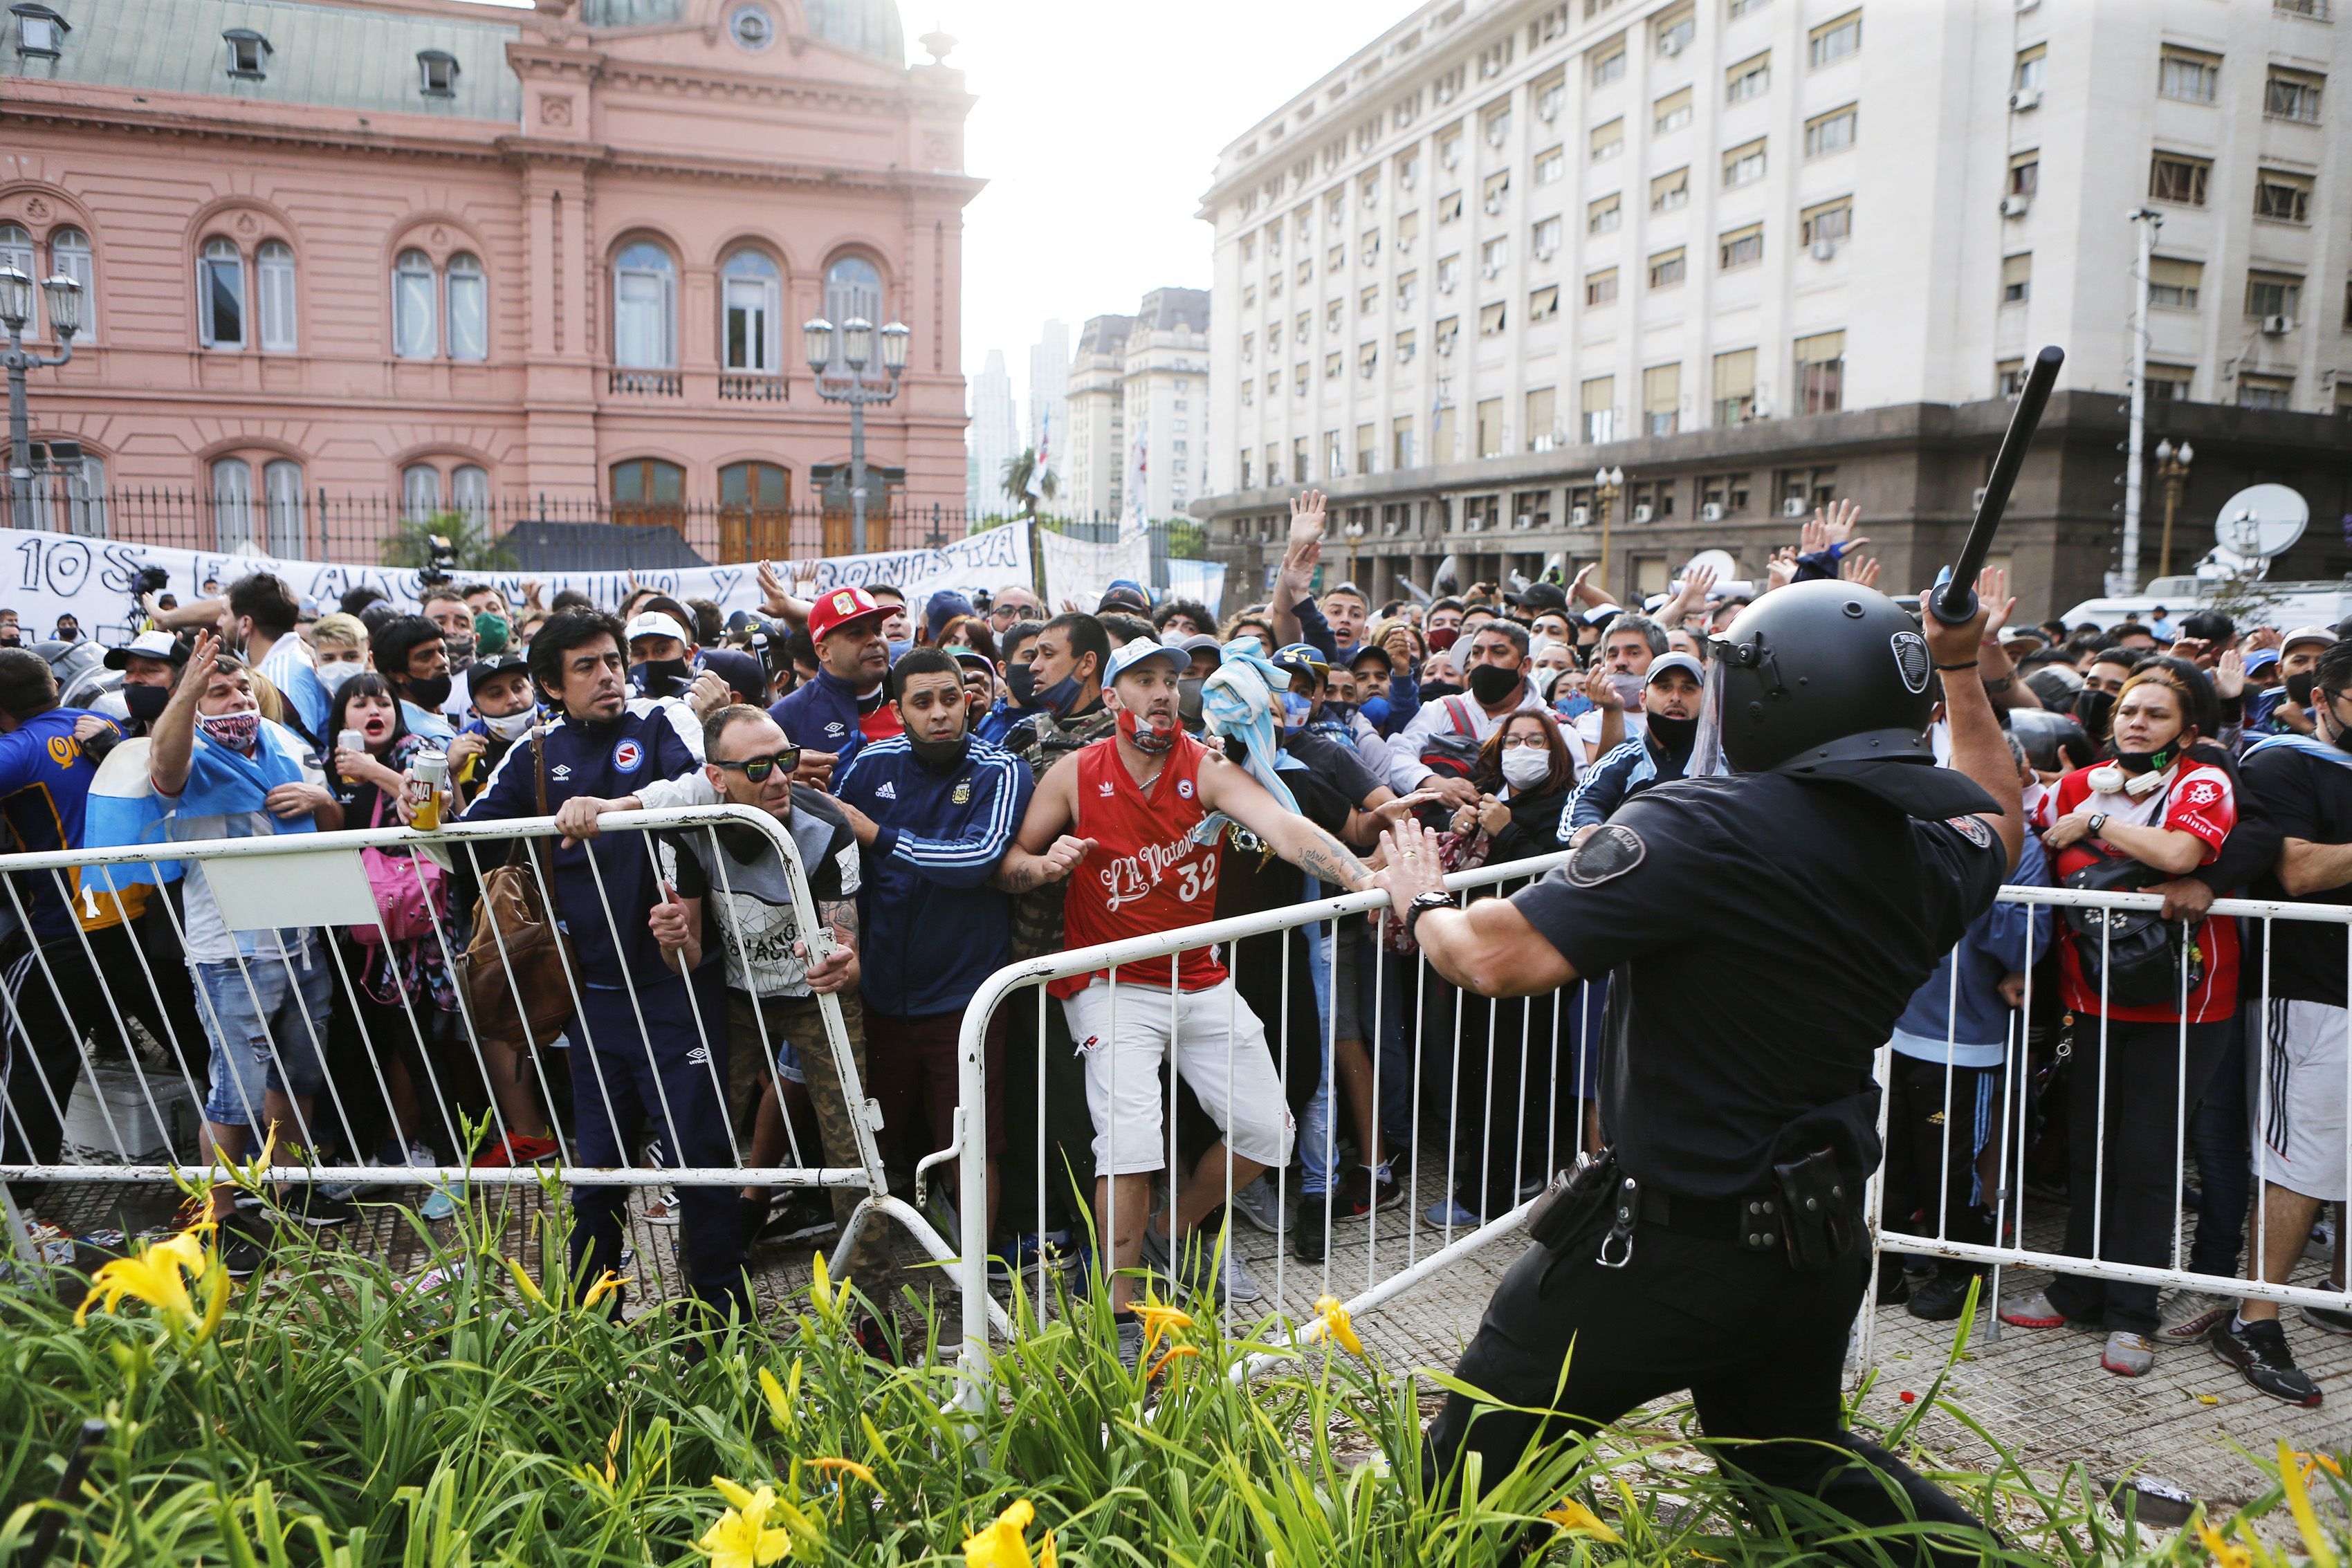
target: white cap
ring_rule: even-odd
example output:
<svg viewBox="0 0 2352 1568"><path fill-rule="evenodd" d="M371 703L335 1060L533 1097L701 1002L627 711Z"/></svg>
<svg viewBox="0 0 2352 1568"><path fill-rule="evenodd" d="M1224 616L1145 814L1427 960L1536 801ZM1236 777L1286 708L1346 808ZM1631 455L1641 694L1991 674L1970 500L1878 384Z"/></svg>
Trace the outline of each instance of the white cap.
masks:
<svg viewBox="0 0 2352 1568"><path fill-rule="evenodd" d="M2304 643L2317 643L2323 644L2332 644L2339 639L2332 629L2319 626L2306 626L2289 632L2281 643L2282 652Z"/></svg>
<svg viewBox="0 0 2352 1568"><path fill-rule="evenodd" d="M695 640L674 617L656 612L640 612L629 622L625 630L626 640L632 643L643 636L667 636L675 638L690 650L695 644Z"/></svg>
<svg viewBox="0 0 2352 1568"><path fill-rule="evenodd" d="M130 658L139 657L178 664L184 664L189 651L170 633L157 630L149 630L140 633L127 643L108 651L103 661L106 667L118 670L126 668Z"/></svg>
<svg viewBox="0 0 2352 1568"><path fill-rule="evenodd" d="M1189 666L1191 656L1188 651L1162 643L1154 638L1138 637L1121 645L1112 653L1103 683L1108 686L1126 671L1147 660L1157 658L1166 660L1180 675Z"/></svg>

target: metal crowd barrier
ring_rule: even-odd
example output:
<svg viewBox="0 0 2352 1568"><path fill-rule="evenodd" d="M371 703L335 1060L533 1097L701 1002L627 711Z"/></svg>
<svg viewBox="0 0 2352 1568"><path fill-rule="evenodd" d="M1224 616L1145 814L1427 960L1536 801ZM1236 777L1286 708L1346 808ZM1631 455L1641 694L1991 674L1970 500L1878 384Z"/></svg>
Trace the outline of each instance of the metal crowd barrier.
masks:
<svg viewBox="0 0 2352 1568"><path fill-rule="evenodd" d="M2273 936L2280 924L2299 923L2341 928L2346 937L2347 979L2352 979L2352 906L2216 898L2206 918L2238 920L2241 958L2240 992L2230 1027L2239 1030L2244 1054L2234 1062L2227 1049L2202 1089L2189 1082L2190 1051L2187 1024L2174 1024L2171 1060L2155 1066L2173 1073L2168 1262L2149 1265L2111 1256L2105 1224L2110 1171L2107 1071L2088 1086L2074 1073L2068 1094L2094 1087L2098 1097L2090 1253L2086 1257L2029 1243L2029 1226L2043 1228L2087 1196L2069 1190L2063 1198L2032 1199L2027 1165L2037 1107L2034 1073L2041 1061L2029 1051L2028 1028L2054 977L2055 962L2018 964L2025 978L2021 1007L2013 1013L2000 1073L1998 1114L1987 1127L1994 1180L1981 1195L1992 1210L1994 1240L1988 1245L1952 1238L1943 1182L1953 1169L1951 1142L1968 1110L1954 1094L1953 1031L1948 1025L1942 1105L1943 1154L1933 1189L1934 1223L1921 1235L1907 1228L1910 1217L1885 1214L1885 1163L1873 1178L1868 1209L1874 1228L1874 1291L1877 1262L1886 1252L1955 1260L1985 1269L1986 1337L2001 1336L1999 1311L2007 1270L2029 1269L2084 1278L2352 1312L2352 1289L2334 1291L2254 1280L2268 1236L2263 1182L2272 1163L2263 1130L2273 1126ZM2221 1089L2220 1074L2236 1067L2248 1071L2250 1120L2244 1132L2252 1203L2243 1244L2242 1276L2196 1272L2187 1266L2188 1228L2184 1220L2190 1123L2201 1097ZM2001 889L2001 903L2053 910L2047 946L2071 940L2062 914L2066 907L2125 911L2158 911L2164 901L2157 894L2011 885ZM2105 961L2098 1016L2076 1016L2074 1030L2095 1038L2102 1064L2110 1060ZM1867 1367L1875 1354L1871 1299L1866 1296L1859 1333L1859 1361ZM2347 1103L2352 1103L2352 1012L2347 1012ZM2257 933L2261 936L2256 984L2249 989L2244 970ZM1891 1088L1892 1046L1879 1052L1878 1081ZM2345 1168L2352 1169L2352 1120L2343 1127ZM2112 927L2101 923L2099 939L2103 960L2112 940ZM2199 1180L2210 1189L2218 1173L2200 1170ZM2187 1011L2186 969L2177 1012ZM2334 1199L2341 1227L2345 1204Z"/></svg>
<svg viewBox="0 0 2352 1568"><path fill-rule="evenodd" d="M396 827L6 856L3 913L28 927L25 879L46 875L68 908L82 892L122 891L121 868L176 861L225 869L209 882L229 930L278 932L278 951L236 956L236 979L264 1020L263 1046L283 1083L288 1051L298 1046L326 1060L331 1017L303 1014L300 1039L278 1040L255 985L277 967L299 995L289 947L308 937L307 963L330 966L332 992L327 1014L348 1009L388 1124L404 1143L384 1065L410 1043L427 1080L415 1084L417 1107L462 1163L369 1166L346 1089L330 1070L306 1124L261 1145L272 1154L264 1179L323 1185L441 1186L538 1185L534 1165L467 1166L454 1081L445 1082L430 1036L442 1035L447 1066L479 1083L494 1145L510 1134L492 1057L511 1049L480 1039L462 977L471 909L436 911L426 947L457 980L449 1026L434 1027L428 1004L401 983L395 1039L374 1038L345 944L328 927L372 919L380 940L391 942L361 859L362 850L421 851L449 871L462 862L476 886L516 841L561 836L552 817L484 823L453 822L432 833ZM11 968L4 994L9 1078L32 1072L47 1112L64 1129L96 1122L103 1141L38 1163L16 1093L0 1093L0 1193L18 1251L37 1257L7 1182L163 1184L221 1179L223 1166L189 1157L192 1125L207 1098L189 1064L207 1061L209 1039L183 1040L165 991L176 984L134 936L135 970L107 972L78 924L75 943L35 944ZM875 1137L880 1110L866 1095L836 998L817 998L824 1040L793 1042L799 1051L829 1050L850 1112L857 1163L830 1166L803 1148L789 1116L782 1117L790 1164L751 1165L710 1035L728 1027L725 1008L692 1007L698 1047L722 1107L731 1163L721 1166L656 1163L592 1168L577 1165L551 1092L543 1098L562 1181L571 1186L745 1186L857 1189L863 1197L837 1244L835 1262L846 1258L864 1224L896 1220L938 1261L953 1253L919 1212L891 1195ZM772 816L742 806L715 806L607 813L599 820L604 835L635 835L663 876L655 834L715 833L722 824L755 831L782 855L798 930L813 931L820 922L795 841ZM543 1085L568 1071L575 1109L593 1093L613 1114L612 1088L598 1051L575 1040L566 1051L532 1041L527 1063ZM656 1094L646 1122L675 1161L684 1146L656 1064L636 977L623 965L620 980ZM43 1071L21 1006L38 995L53 1006L75 1040L72 1075L60 1082ZM604 872L592 852L600 909L560 908L542 856L525 857L544 905L572 925L601 917L619 948L622 931L604 894ZM175 898L151 895L139 920L167 923L170 951L184 953L187 933ZM751 1008L767 1086L783 1102L783 1082L767 1018ZM205 1037L220 1030L219 1011L202 984L191 988ZM142 1023L169 1065L152 1065L128 1025L134 1014ZM588 977L569 962L562 966L577 1019ZM726 853L712 853L714 899L730 892ZM725 936L706 913L705 950L713 963ZM98 977L95 998L69 968L78 962ZM316 1158L322 1139L341 1151L341 1164ZM226 869L257 862L268 883ZM734 931L735 956L750 970L740 925ZM260 1106L246 1105L249 1129L261 1127ZM190 1126L166 1109L186 1107ZM70 1115L84 1102L94 1114Z"/></svg>

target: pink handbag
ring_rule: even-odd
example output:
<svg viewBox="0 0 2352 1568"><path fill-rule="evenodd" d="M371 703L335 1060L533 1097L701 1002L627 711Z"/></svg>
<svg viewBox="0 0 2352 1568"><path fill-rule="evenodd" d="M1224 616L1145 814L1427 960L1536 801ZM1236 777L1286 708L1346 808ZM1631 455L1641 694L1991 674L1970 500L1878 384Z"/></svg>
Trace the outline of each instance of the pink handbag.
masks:
<svg viewBox="0 0 2352 1568"><path fill-rule="evenodd" d="M431 936L437 917L446 913L448 899L447 873L426 856L407 852L391 852L371 847L361 851L362 862L380 914L381 925L356 925L350 928L353 940L362 946L378 946L387 935L395 944ZM384 797L380 789L371 826L381 826Z"/></svg>

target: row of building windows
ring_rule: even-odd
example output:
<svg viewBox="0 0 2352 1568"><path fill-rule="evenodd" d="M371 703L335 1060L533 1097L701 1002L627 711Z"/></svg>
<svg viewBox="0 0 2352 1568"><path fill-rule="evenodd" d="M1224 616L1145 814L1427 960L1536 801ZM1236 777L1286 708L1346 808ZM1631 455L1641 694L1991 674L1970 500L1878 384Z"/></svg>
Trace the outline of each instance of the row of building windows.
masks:
<svg viewBox="0 0 2352 1568"><path fill-rule="evenodd" d="M296 255L286 240L267 239L247 249L233 237L215 234L200 245L194 268L198 340L205 349L294 353L299 345ZM490 357L488 275L478 256L461 251L439 265L422 248L400 252L390 276L392 352L398 359L483 361ZM678 359L677 264L669 249L651 240L627 244L615 256L613 271L613 363L627 369L676 369ZM782 374L782 271L772 256L757 247L740 246L720 262L720 363L724 371L761 377ZM876 264L854 254L836 258L825 271L824 307L830 319L882 319L883 283ZM82 285L81 338L91 340L99 318L94 253L86 232L61 226L47 241L49 270L72 277ZM34 238L22 225L0 223L0 263L37 278L44 276Z"/></svg>
<svg viewBox="0 0 2352 1568"><path fill-rule="evenodd" d="M2213 159L2159 149L2152 154L2147 194L2151 201L2189 207L2207 206ZM2258 167L2252 204L2252 215L2262 220L2307 226L2315 181L2312 174L2268 167Z"/></svg>

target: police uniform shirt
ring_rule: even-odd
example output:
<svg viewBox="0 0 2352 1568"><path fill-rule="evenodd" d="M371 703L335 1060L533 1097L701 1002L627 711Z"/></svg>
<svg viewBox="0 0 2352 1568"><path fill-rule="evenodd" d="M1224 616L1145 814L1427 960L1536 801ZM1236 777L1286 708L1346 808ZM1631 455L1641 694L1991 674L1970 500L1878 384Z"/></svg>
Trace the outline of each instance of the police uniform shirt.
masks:
<svg viewBox="0 0 2352 1568"><path fill-rule="evenodd" d="M2243 789L2277 831L2289 837L2324 845L2352 843L2352 768L2293 746L2271 743L2246 756L2239 765ZM2239 923L2248 946L2242 964L2249 996L2259 997L2263 968L2261 946L2266 927L2271 940L2268 981L2273 998L2347 1007L2347 939L2340 926L2298 920L2247 921ZM2352 904L2352 883L2297 895L2286 893L2273 867L2255 881L2251 891L2256 898L2320 904Z"/></svg>
<svg viewBox="0 0 2352 1568"><path fill-rule="evenodd" d="M1868 1116L1853 1112L1857 1147L1874 1161L1873 1061L1912 995L1997 893L2008 863L1998 837L1977 817L1920 821L1852 786L1756 774L1672 781L1629 800L1568 863L1512 897L1518 909L1585 978L1612 976L1601 1115L1608 1138L1628 1173L1665 1190L1706 1198L1745 1195L1769 1186L1778 1134L1807 1113L1868 1093Z"/></svg>

